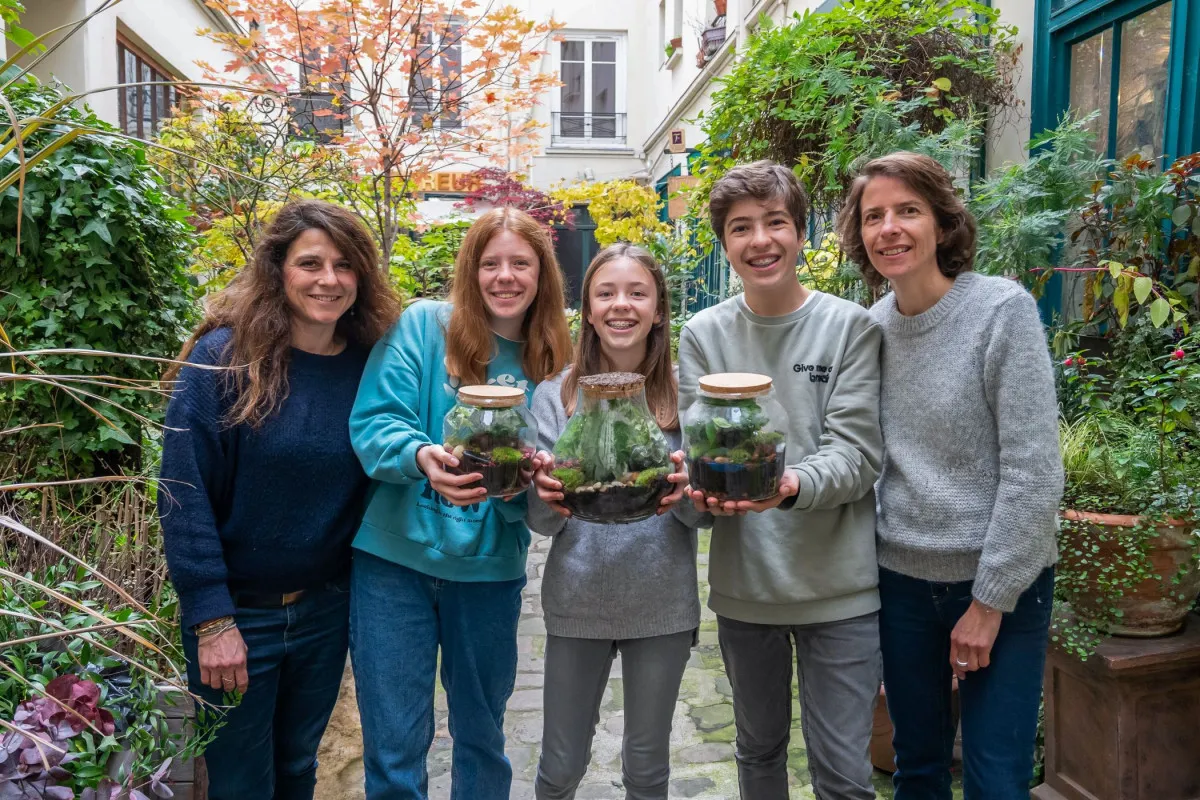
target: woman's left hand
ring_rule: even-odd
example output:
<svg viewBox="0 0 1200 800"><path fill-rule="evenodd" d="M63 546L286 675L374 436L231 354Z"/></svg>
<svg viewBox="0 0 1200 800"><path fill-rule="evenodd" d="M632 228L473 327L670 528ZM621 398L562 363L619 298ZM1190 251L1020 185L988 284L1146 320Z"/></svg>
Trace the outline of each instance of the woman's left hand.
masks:
<svg viewBox="0 0 1200 800"><path fill-rule="evenodd" d="M673 491L668 495L662 498L656 514L661 515L668 512L672 506L683 498L685 488L689 482L689 477L684 466L685 454L681 450L673 452L670 457L675 466L675 471L667 476L667 480L674 485Z"/></svg>
<svg viewBox="0 0 1200 800"><path fill-rule="evenodd" d="M1003 614L998 610L989 607L973 598L971 604L955 626L951 635L950 662L955 675L960 680L965 679L967 673L988 667L990 663L990 652L998 634Z"/></svg>

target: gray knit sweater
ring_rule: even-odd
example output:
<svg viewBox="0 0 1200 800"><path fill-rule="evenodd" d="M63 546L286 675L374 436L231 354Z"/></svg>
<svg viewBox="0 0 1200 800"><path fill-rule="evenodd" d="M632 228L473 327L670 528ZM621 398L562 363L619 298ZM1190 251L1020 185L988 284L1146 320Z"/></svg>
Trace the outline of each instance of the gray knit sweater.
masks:
<svg viewBox="0 0 1200 800"><path fill-rule="evenodd" d="M886 455L878 485L878 555L881 566L916 578L948 582L974 580L973 597L990 606L1009 612L1040 572L1056 561L1056 516L1063 488L1054 381L1043 328L1033 299L1018 283L968 272L958 276L951 290L936 305L922 314L906 317L897 311L894 295L888 295L870 310L883 329L881 385L881 419Z"/></svg>
<svg viewBox="0 0 1200 800"><path fill-rule="evenodd" d="M545 506L531 488L529 493L528 524L535 531L554 538L543 575L542 600L547 634L563 637L616 640L656 636L697 629L700 621L697 579L697 538L695 526L700 516L689 504L679 503L672 512L634 523L605 525L564 518ZM538 424L539 449L549 451L569 421L560 398L565 372L538 385L531 407ZM680 447L679 431L663 431L673 451Z"/></svg>

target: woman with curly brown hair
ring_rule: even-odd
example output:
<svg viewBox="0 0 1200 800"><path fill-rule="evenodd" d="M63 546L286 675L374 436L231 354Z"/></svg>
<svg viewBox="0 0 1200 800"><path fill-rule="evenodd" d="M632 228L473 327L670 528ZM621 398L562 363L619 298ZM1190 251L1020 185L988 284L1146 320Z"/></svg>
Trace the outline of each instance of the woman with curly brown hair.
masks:
<svg viewBox="0 0 1200 800"><path fill-rule="evenodd" d="M326 202L307 200L285 204L264 232L246 269L208 303L207 313L179 355L191 365L166 376L179 378L166 415L159 500L169 572L178 592L190 690L218 706L234 691L243 695L206 751L211 800L313 797L317 747L336 701L348 647L350 544L360 520L368 482L351 445L347 422L369 351L399 317L400 305L378 267L378 253L367 227L351 212Z"/></svg>
<svg viewBox="0 0 1200 800"><path fill-rule="evenodd" d="M870 310L883 332L880 411L886 458L877 484L880 633L887 703L894 727L896 800L949 800L954 725L950 711L952 679L958 677L963 736L965 797L1005 800L1028 797L1053 591L1056 519L1063 479L1058 445L1056 392L1044 332L1033 298L1016 282L974 273L975 221L956 194L949 174L930 157L902 152L869 161L854 182L837 224L843 248L873 286L889 283L892 290Z"/></svg>

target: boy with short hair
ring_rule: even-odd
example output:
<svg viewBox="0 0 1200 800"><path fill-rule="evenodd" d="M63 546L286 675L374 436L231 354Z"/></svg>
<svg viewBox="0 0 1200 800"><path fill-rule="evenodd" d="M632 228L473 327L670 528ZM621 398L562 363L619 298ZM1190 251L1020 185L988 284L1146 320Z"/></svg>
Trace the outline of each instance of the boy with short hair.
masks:
<svg viewBox="0 0 1200 800"><path fill-rule="evenodd" d="M761 502L719 502L693 490L693 501L715 515L709 560L710 606L718 616L719 641L733 692L740 788L744 800L787 799L787 748L790 730L793 641L799 678L802 724L816 797L843 800L874 797L868 748L880 678L874 484L881 468L883 445L879 424L880 330L863 307L800 285L796 272L808 210L804 188L788 168L764 160L732 169L714 185L709 203L712 225L745 292L697 314L682 330L679 348L680 415L696 400L699 378L714 372L758 372L773 378L775 396L788 412L787 468L777 496Z"/></svg>

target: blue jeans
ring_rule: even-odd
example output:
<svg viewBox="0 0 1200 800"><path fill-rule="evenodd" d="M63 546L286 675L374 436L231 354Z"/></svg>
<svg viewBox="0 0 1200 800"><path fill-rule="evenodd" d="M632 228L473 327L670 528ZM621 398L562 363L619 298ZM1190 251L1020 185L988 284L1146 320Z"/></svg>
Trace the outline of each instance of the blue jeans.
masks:
<svg viewBox="0 0 1200 800"><path fill-rule="evenodd" d="M972 601L972 582L939 583L913 578L881 568L879 588L881 599L880 631L888 711L893 723L897 771L893 777L896 800L950 800L950 769L955 732L951 717L950 634ZM1052 607L1054 570L1048 567L1020 597L1014 612L1004 613L988 667L971 673L959 683L959 700L963 733L964 791L965 800L1027 800L1032 776L1036 730Z"/></svg>
<svg viewBox="0 0 1200 800"><path fill-rule="evenodd" d="M346 585L311 591L291 606L267 609L238 608L236 614L237 625L247 648L248 687L240 704L227 710L224 724L204 753L209 779L209 800L244 800L248 797L281 800L311 800L316 782L316 754L324 731L337 700L348 647L349 592ZM182 636L190 690L214 706L223 705L224 692L201 684L196 635L186 630Z"/></svg>
<svg viewBox="0 0 1200 800"><path fill-rule="evenodd" d="M425 800L428 784L426 757L434 736L434 687L439 646L441 650L441 682L447 693L450 733L453 739L451 800L508 800L513 770L504 752L503 717L515 681L517 657L516 632L525 578L500 582L458 582L435 578L357 550L352 569L351 616L351 653L363 730L366 795L369 800Z"/></svg>

